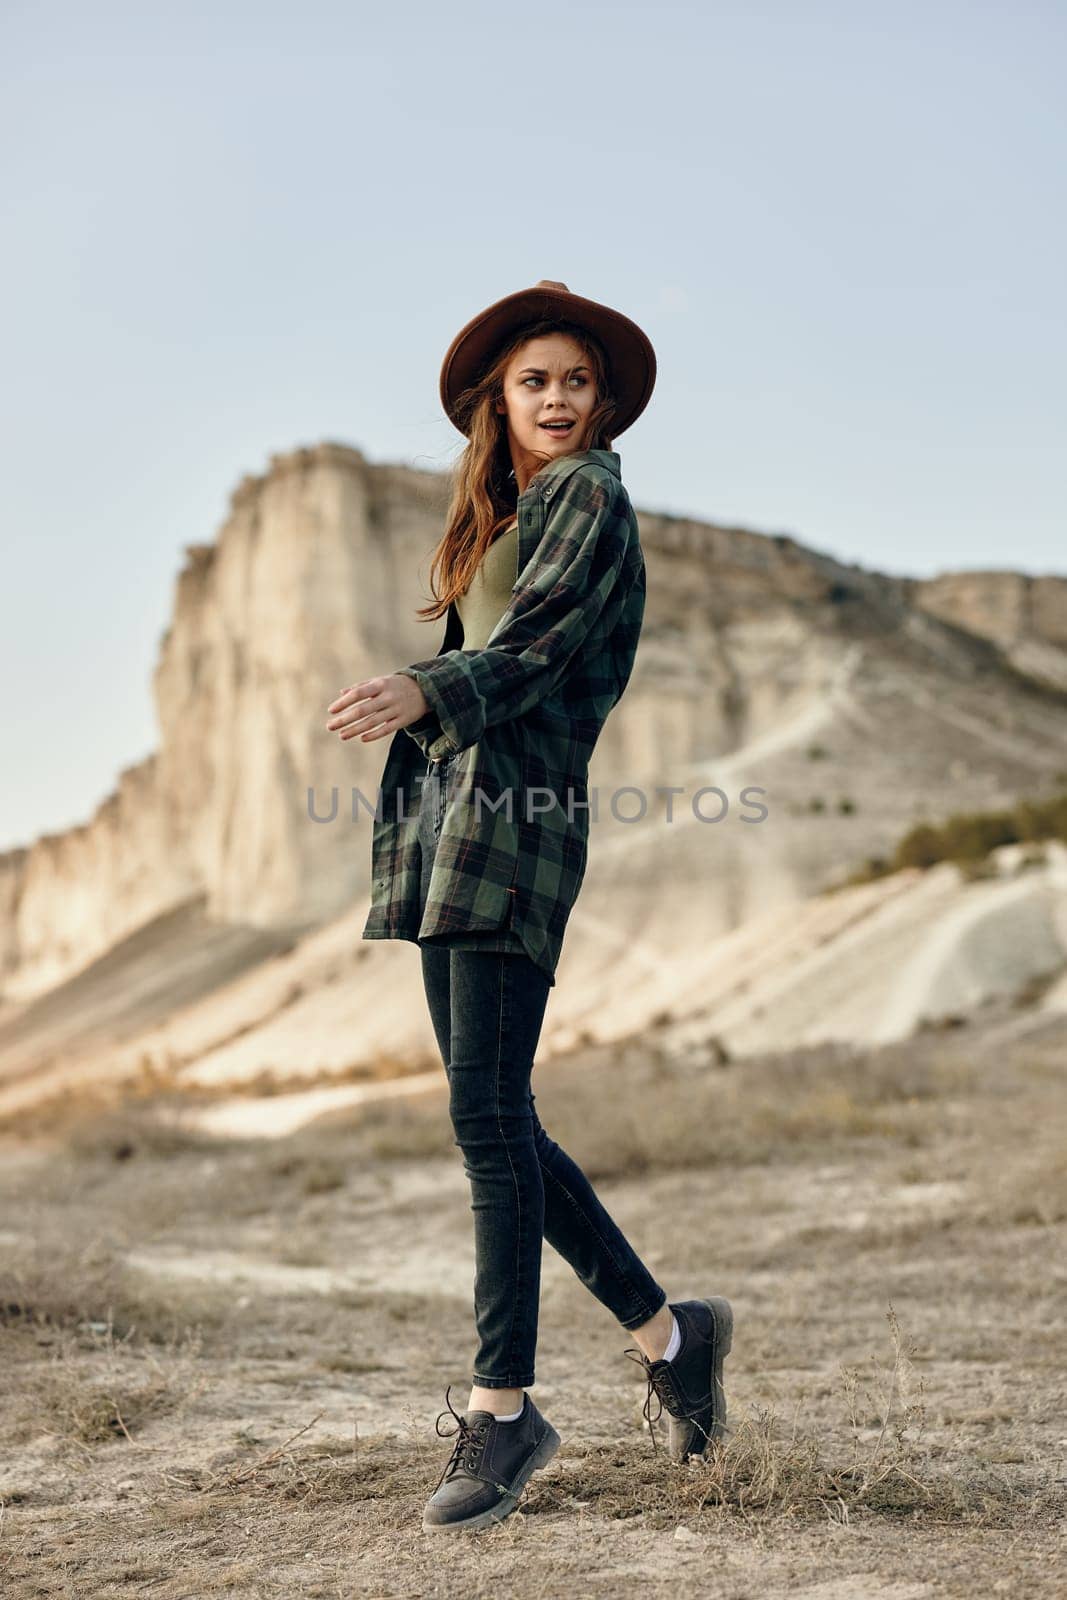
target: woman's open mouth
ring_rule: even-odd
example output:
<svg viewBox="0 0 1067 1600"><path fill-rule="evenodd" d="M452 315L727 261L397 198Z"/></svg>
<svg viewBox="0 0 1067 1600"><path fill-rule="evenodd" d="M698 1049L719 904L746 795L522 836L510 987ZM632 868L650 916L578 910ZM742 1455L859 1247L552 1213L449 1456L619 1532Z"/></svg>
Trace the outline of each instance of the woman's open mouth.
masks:
<svg viewBox="0 0 1067 1600"><path fill-rule="evenodd" d="M562 435L568 434L575 425L573 420L567 422L553 423L542 422L538 425L552 433Z"/></svg>

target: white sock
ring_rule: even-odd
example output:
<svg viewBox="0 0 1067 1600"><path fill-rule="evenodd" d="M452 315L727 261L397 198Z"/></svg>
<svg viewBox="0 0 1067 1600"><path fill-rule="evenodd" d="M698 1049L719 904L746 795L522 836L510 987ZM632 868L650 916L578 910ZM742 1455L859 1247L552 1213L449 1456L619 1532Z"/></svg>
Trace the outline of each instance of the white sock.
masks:
<svg viewBox="0 0 1067 1600"><path fill-rule="evenodd" d="M669 1361L674 1359L681 1346L681 1331L676 1317L672 1311L672 1332L666 1348L663 1355L660 1359Z"/></svg>
<svg viewBox="0 0 1067 1600"><path fill-rule="evenodd" d="M523 1413L525 1401L514 1413L505 1415L496 1415L495 1420L499 1422L511 1422L517 1420Z"/></svg>

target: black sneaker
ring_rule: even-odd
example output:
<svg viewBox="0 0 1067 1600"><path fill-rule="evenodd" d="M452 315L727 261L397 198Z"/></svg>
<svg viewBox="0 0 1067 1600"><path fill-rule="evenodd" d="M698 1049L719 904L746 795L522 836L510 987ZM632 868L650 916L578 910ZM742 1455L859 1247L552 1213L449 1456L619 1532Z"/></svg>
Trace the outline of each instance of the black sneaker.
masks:
<svg viewBox="0 0 1067 1600"><path fill-rule="evenodd" d="M552 1458L561 1443L558 1433L540 1412L528 1394L524 1393L522 1414L512 1422L502 1424L488 1411L475 1409L459 1415L450 1404L450 1384L446 1393L447 1408L459 1426L443 1430L438 1425L446 1413L439 1413L435 1427L440 1436L457 1436L453 1452L424 1511L422 1526L428 1532L446 1532L480 1528L500 1521L512 1512L529 1477Z"/></svg>
<svg viewBox="0 0 1067 1600"><path fill-rule="evenodd" d="M723 1360L732 1347L733 1312L729 1301L719 1297L704 1300L690 1300L669 1304L679 1324L681 1345L673 1360L649 1361L642 1351L630 1347L625 1353L637 1358L645 1369L649 1385L643 1412L652 1436L654 1451L658 1448L653 1425L665 1408L668 1413L669 1455L679 1462L691 1455L703 1456L710 1441L721 1438L725 1430L727 1408L722 1376ZM655 1419L649 1414L653 1391L661 1403Z"/></svg>

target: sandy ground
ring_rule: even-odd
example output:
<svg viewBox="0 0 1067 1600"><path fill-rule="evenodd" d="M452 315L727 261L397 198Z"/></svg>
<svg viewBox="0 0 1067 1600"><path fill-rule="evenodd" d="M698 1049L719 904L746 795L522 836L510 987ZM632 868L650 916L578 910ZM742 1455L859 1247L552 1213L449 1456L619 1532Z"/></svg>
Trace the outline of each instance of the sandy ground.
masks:
<svg viewBox="0 0 1067 1600"><path fill-rule="evenodd" d="M173 1120L187 1100L142 1098L111 1108L89 1096L6 1125L0 1167L0 1586L5 1598L151 1596L612 1596L622 1593L851 1600L989 1595L1061 1596L1067 1438L1063 1349L1067 1168L1060 1129L1067 1022L1005 1005L975 1022L880 1048L822 1046L702 1068L646 1036L553 1060L535 1072L538 1110L548 1130L576 1156L672 1298L720 1292L733 1300L738 1328L726 1372L732 1435L715 1457L680 1468L652 1449L632 1342L549 1247L544 1253L537 1379L530 1392L564 1440L556 1459L527 1486L519 1512L491 1531L443 1539L421 1533L420 1513L450 1453L444 1395L464 1407L473 1351L470 1193L448 1123L443 1083L368 1105L340 1105L287 1137L216 1139Z"/></svg>

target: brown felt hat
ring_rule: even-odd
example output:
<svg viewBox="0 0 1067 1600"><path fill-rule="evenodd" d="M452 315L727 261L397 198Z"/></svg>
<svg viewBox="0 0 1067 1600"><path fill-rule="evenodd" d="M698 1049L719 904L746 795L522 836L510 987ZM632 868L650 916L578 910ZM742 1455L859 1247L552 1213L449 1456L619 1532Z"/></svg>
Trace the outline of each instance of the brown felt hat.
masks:
<svg viewBox="0 0 1067 1600"><path fill-rule="evenodd" d="M440 397L447 415L462 433L469 433L456 406L461 393L476 382L505 339L525 326L547 316L559 317L587 329L599 338L606 352L617 409L609 430L613 438L630 426L649 403L656 377L656 356L649 338L631 319L607 306L571 293L563 283L541 279L535 286L505 296L475 316L455 336L445 356L440 375Z"/></svg>

